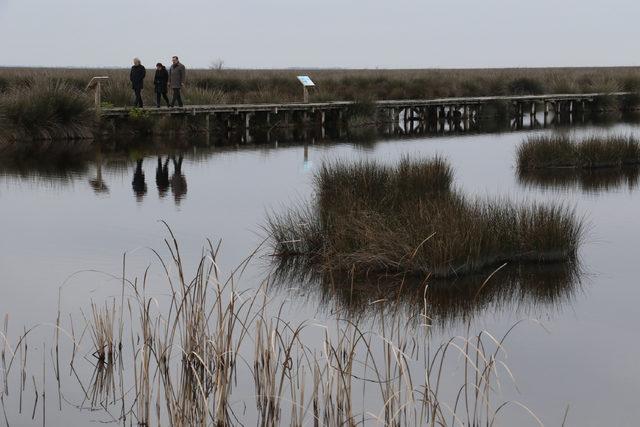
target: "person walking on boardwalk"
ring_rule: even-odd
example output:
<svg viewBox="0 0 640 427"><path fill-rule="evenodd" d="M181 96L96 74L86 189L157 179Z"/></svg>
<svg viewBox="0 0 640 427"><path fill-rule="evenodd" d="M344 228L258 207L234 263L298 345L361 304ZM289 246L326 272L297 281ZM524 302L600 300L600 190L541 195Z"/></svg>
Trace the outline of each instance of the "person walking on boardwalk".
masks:
<svg viewBox="0 0 640 427"><path fill-rule="evenodd" d="M171 107L175 107L176 102L180 108L184 105L181 97L181 89L183 88L186 78L186 69L184 65L180 62L178 56L172 56L172 65L169 71L169 84L173 92L172 96Z"/></svg>
<svg viewBox="0 0 640 427"><path fill-rule="evenodd" d="M144 80L146 76L146 69L141 63L140 58L134 58L133 62L134 64L131 69L130 75L130 79L135 95L135 107L143 108L143 102L141 94L144 84Z"/></svg>
<svg viewBox="0 0 640 427"><path fill-rule="evenodd" d="M161 100L163 97L168 106L171 106L167 95L169 76L169 74L165 66L161 63L156 63L156 70L154 80L154 84L156 96L156 105L159 109L161 105Z"/></svg>

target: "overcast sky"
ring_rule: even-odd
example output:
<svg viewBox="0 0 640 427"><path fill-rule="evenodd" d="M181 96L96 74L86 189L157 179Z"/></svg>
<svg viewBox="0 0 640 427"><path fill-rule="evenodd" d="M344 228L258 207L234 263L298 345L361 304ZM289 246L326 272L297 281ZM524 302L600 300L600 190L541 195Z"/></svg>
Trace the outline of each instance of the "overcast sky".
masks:
<svg viewBox="0 0 640 427"><path fill-rule="evenodd" d="M207 67L220 57L228 67L258 68L319 67L371 68L581 66L633 65L640 64L640 3L636 0L509 0L298 0L0 0L0 65L55 66L129 66L132 57L138 56L147 64L168 60L172 54L180 55L183 62L192 67Z"/></svg>

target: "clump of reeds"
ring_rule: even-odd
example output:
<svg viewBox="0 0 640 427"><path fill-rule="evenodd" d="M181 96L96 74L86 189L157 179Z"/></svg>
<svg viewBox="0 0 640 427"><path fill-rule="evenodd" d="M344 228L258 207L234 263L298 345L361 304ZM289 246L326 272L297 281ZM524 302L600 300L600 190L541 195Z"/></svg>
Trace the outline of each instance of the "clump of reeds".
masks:
<svg viewBox="0 0 640 427"><path fill-rule="evenodd" d="M518 171L526 171L540 169L563 168L583 168L587 169L602 168L620 168L626 166L640 164L640 142L635 138L631 136L612 135L608 136L590 136L580 139L562 134L557 135L546 135L529 137L519 146L516 152Z"/></svg>
<svg viewBox="0 0 640 427"><path fill-rule="evenodd" d="M86 94L70 86L63 82L54 80L38 82L28 86L11 88L0 99L0 122L4 132L14 138L44 139L59 138L81 138L91 136L91 126L93 122L93 117L90 110L91 106L90 101Z"/></svg>
<svg viewBox="0 0 640 427"><path fill-rule="evenodd" d="M115 324L116 314L114 301L111 306L107 305L101 308L94 303L91 304L92 311L91 314L91 321L88 321L94 348L93 356L98 360L98 364L112 364L116 356L117 348L115 337Z"/></svg>
<svg viewBox="0 0 640 427"><path fill-rule="evenodd" d="M536 204L518 205L507 200L472 200L451 188L452 170L444 160L412 160L405 158L395 167L372 162L324 164L315 177L315 204L270 217L267 227L272 237L274 257L280 262L290 262L292 258L302 258L307 266L322 269L356 271L365 274L373 272L397 272L428 273L436 277L446 277L472 273L505 262L549 262L574 260L584 227L572 210L564 206Z"/></svg>

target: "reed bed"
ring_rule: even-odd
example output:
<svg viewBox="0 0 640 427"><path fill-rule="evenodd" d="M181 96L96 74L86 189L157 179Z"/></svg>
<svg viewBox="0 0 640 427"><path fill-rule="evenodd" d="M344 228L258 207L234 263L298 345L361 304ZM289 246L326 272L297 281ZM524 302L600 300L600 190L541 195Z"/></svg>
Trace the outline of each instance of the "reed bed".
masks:
<svg viewBox="0 0 640 427"><path fill-rule="evenodd" d="M295 258L302 259L308 268L323 270L352 271L365 275L369 273L406 273L445 278L474 273L507 262L529 262L540 263L575 260L584 225L567 206L535 204L519 205L505 199L470 199L451 187L453 174L451 167L441 157L429 160L403 158L395 167L368 161L352 163L338 162L324 164L315 177L315 199L310 205L272 215L268 220L266 228L272 237L272 252L278 263L286 263Z"/></svg>
<svg viewBox="0 0 640 427"><path fill-rule="evenodd" d="M524 415L541 424L532 411L519 402L502 400L500 394L514 376L505 363L505 341L513 328L500 338L483 331L454 337L436 345L429 338L426 310L411 321L393 311L379 310L381 328L372 328L361 317L337 318L325 324L285 320L288 301L277 303L269 296L270 278L257 289L240 290L237 281L250 258L222 280L217 264L219 246L208 245L192 276L187 273L178 244L172 236L167 242L168 257L157 256L158 264L165 275L169 296L148 294L150 270L139 279L129 280L123 277L121 295L103 307L95 305L84 323L94 337L88 345L72 326L65 329L59 319L56 323L55 348L61 335L74 345L69 367L86 397L76 406L80 409L107 414L109 422L140 425L207 426L254 424L265 426L290 425L320 425L335 426L363 424L406 425L490 425L499 420L506 406L521 407ZM12 346L6 321L2 336L2 406L16 395L9 379L13 373L19 376L19 393L35 391L32 419L40 408L44 418L46 363L41 381L37 381L27 360L26 340L31 331L25 331ZM106 341L116 343L119 349L111 363L95 364ZM95 365L88 387L83 379L81 364ZM247 396L247 389L238 389L239 384L253 383L254 393ZM7 415L7 425L17 417L10 410ZM372 310L393 301L377 301ZM61 363L56 350L53 365ZM60 369L54 369L60 388ZM32 386L21 379L33 377Z"/></svg>
<svg viewBox="0 0 640 427"><path fill-rule="evenodd" d="M189 70L185 101L191 104L210 102L233 103L284 102L301 101L301 91L296 76L303 74L310 75L318 85L310 96L317 101L379 99L418 99L444 97L514 95L553 93L591 93L596 92L637 91L640 87L640 69L636 67L610 67L606 68L481 69L368 70L342 70L338 69L284 70ZM127 69L54 69L0 68L0 93L15 87L28 87L34 83L52 79L64 81L71 87L82 91L92 76L107 76L111 79L105 86L104 101L115 106L131 105L133 101L129 83ZM147 105L155 105L153 89L153 67L149 68L144 93L144 100Z"/></svg>
<svg viewBox="0 0 640 427"><path fill-rule="evenodd" d="M516 152L518 171L527 171L541 169L566 168L588 169L605 168L622 168L627 166L640 164L640 143L635 137L618 135L600 136L594 135L579 139L563 134L558 135L546 135L529 137L519 146Z"/></svg>

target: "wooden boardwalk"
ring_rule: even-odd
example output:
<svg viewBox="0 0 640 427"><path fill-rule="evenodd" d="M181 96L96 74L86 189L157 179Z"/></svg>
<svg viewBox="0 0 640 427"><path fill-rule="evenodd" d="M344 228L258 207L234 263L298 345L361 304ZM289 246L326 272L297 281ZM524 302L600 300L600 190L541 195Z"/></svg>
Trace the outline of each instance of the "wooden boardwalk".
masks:
<svg viewBox="0 0 640 427"><path fill-rule="evenodd" d="M387 122L437 121L447 119L464 119L478 117L484 107L499 104L507 107L512 118L518 118L543 112L545 117L551 113L557 115L565 113L574 114L591 110L598 100L627 97L635 93L629 92L609 93L557 94L514 96L462 97L456 98L384 100L374 102L378 119ZM307 123L323 125L327 119L338 121L357 103L350 101L330 102L247 104L190 105L179 108L144 108L144 114L151 116L194 116L202 118L204 127L209 130L212 123L222 124L228 128L235 127L247 128L257 125L270 127L275 124L287 126L293 123ZM100 111L101 117L115 122L119 119L127 119L134 108L105 108Z"/></svg>

